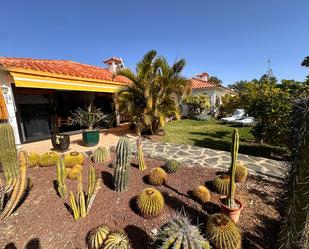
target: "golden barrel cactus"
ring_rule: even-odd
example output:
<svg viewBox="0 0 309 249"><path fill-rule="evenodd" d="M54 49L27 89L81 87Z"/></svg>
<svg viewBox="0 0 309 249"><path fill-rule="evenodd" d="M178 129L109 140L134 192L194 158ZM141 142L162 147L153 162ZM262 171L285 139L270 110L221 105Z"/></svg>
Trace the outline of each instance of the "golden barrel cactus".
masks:
<svg viewBox="0 0 309 249"><path fill-rule="evenodd" d="M106 226L105 225L101 225L91 230L89 234L88 241L88 246L92 249L97 249L101 248L109 233L110 233L110 229Z"/></svg>
<svg viewBox="0 0 309 249"><path fill-rule="evenodd" d="M220 194L227 195L229 191L230 180L230 176L225 174L224 174L216 177L213 181L213 185L217 193L218 192ZM234 189L235 192L236 186L236 185L237 184L233 183L235 185L233 189Z"/></svg>
<svg viewBox="0 0 309 249"><path fill-rule="evenodd" d="M151 185L158 186L165 184L167 181L167 174L164 169L157 167L153 169L152 169L148 176L148 181Z"/></svg>
<svg viewBox="0 0 309 249"><path fill-rule="evenodd" d="M64 162L66 167L72 167L78 164L81 165L84 163L85 158L83 154L75 151L69 153L64 156Z"/></svg>
<svg viewBox="0 0 309 249"><path fill-rule="evenodd" d="M78 177L82 174L83 166L78 164L76 165L72 168L67 168L66 171L68 171L67 177L72 180L74 180L78 179Z"/></svg>
<svg viewBox="0 0 309 249"><path fill-rule="evenodd" d="M164 205L164 200L163 196L159 191L154 188L147 188L143 190L142 190L138 196L137 199L137 206L141 215L147 218L153 218L159 216L163 209Z"/></svg>
<svg viewBox="0 0 309 249"><path fill-rule="evenodd" d="M34 152L30 152L29 154L28 152L28 157L29 167L34 167L39 165L40 156L39 154Z"/></svg>
<svg viewBox="0 0 309 249"><path fill-rule="evenodd" d="M203 204L210 201L211 197L211 194L209 190L204 186L197 186L192 192L193 197L198 201Z"/></svg>
<svg viewBox="0 0 309 249"><path fill-rule="evenodd" d="M120 232L114 232L109 235L108 236L104 244L104 245L103 249L129 249L130 247L130 245L129 240L127 236L124 232Z"/></svg>
<svg viewBox="0 0 309 249"><path fill-rule="evenodd" d="M56 152L47 152L43 154L40 157L39 161L39 165L42 167L46 167L55 166L57 163L60 157L60 155Z"/></svg>

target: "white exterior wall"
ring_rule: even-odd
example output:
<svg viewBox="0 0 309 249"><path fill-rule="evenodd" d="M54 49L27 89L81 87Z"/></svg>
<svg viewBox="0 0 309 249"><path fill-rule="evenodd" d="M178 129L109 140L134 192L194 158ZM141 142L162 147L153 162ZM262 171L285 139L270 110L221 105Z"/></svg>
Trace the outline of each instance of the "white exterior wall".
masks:
<svg viewBox="0 0 309 249"><path fill-rule="evenodd" d="M15 101L11 85L11 82L13 82L13 79L9 73L5 71L1 70L0 71L0 86L2 89L7 87L8 91L6 94L2 91L6 102L6 105L8 113L8 119L14 131L15 138L15 142L18 149L19 148L21 143L20 142L20 138L18 130L18 126L16 116L16 112L17 110L15 105Z"/></svg>

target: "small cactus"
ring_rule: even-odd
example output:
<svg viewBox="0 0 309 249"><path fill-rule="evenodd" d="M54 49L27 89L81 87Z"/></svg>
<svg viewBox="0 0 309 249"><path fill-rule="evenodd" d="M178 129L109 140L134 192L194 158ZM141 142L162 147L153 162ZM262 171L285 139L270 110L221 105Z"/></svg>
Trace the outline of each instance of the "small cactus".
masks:
<svg viewBox="0 0 309 249"><path fill-rule="evenodd" d="M171 159L173 160L167 160L163 168L164 168L165 171L170 174L173 173L175 173L180 167L181 166L179 162L175 160Z"/></svg>
<svg viewBox="0 0 309 249"><path fill-rule="evenodd" d="M91 230L88 237L88 246L92 249L97 249L101 248L109 233L110 233L110 229L106 226L105 225L101 225Z"/></svg>
<svg viewBox="0 0 309 249"><path fill-rule="evenodd" d="M81 165L84 163L85 158L83 154L78 152L71 152L67 154L64 157L64 162L66 167L72 167L78 164Z"/></svg>
<svg viewBox="0 0 309 249"><path fill-rule="evenodd" d="M117 157L116 166L114 170L114 184L116 192L123 192L128 190L129 181L130 167L130 161L132 153L131 150L131 145L127 137L122 137L118 142L116 150L117 154Z"/></svg>
<svg viewBox="0 0 309 249"><path fill-rule="evenodd" d="M60 157L57 163L57 188L58 192L61 197L61 198L65 199L67 195L67 187L65 181L66 175L66 171L63 160Z"/></svg>
<svg viewBox="0 0 309 249"><path fill-rule="evenodd" d="M246 166L241 163L238 163L236 166L235 177L235 181L239 183L242 183L246 181L248 174L248 170ZM230 173L230 170L229 171Z"/></svg>
<svg viewBox="0 0 309 249"><path fill-rule="evenodd" d="M40 157L39 161L39 165L42 167L46 167L55 166L57 164L58 160L60 157L58 153L56 152L47 152L43 154Z"/></svg>
<svg viewBox="0 0 309 249"><path fill-rule="evenodd" d="M216 249L240 249L241 247L242 237L240 232L238 228L234 222L228 217L226 215L219 213L221 214L217 214L209 215L208 219L206 223L206 234L208 239L211 243Z"/></svg>
<svg viewBox="0 0 309 249"><path fill-rule="evenodd" d="M74 180L78 179L78 177L82 174L83 166L81 165L76 165L71 169L69 168L65 169L69 172L68 173L67 177L72 180Z"/></svg>
<svg viewBox="0 0 309 249"><path fill-rule="evenodd" d="M118 232L114 232L108 235L106 241L105 241L103 249L129 249L130 247L130 245L129 240L127 236L124 232L120 232L120 231Z"/></svg>
<svg viewBox="0 0 309 249"><path fill-rule="evenodd" d="M108 148L104 147L99 147L95 150L94 150L93 154L92 159L94 163L104 163L111 160L110 150Z"/></svg>
<svg viewBox="0 0 309 249"><path fill-rule="evenodd" d="M153 169L152 169L148 176L148 181L151 185L158 186L165 184L167 181L167 174L164 169L157 167Z"/></svg>
<svg viewBox="0 0 309 249"><path fill-rule="evenodd" d="M202 204L203 204L210 201L211 195L209 190L204 186L199 186L195 188L192 192L193 197Z"/></svg>
<svg viewBox="0 0 309 249"><path fill-rule="evenodd" d="M39 154L34 152L30 152L29 154L28 152L28 157L29 167L34 167L39 165L40 156Z"/></svg>
<svg viewBox="0 0 309 249"><path fill-rule="evenodd" d="M147 188L143 190L142 190L138 196L137 199L137 206L140 212L144 217L149 218L153 218L159 216L159 215L163 209L164 205L164 200L163 196L159 191L154 188Z"/></svg>
<svg viewBox="0 0 309 249"><path fill-rule="evenodd" d="M188 217L182 214L178 214L169 222L163 225L156 236L156 239L154 243L154 248L163 249L170 249L177 248L190 249L188 248L197 249L210 249L209 243L204 239L199 230L197 226L192 225Z"/></svg>
<svg viewBox="0 0 309 249"><path fill-rule="evenodd" d="M224 174L216 177L213 182L213 185L215 189L219 194L228 195L230 183L230 176L225 174ZM234 183L235 187L234 185L234 192L236 189L236 184Z"/></svg>
<svg viewBox="0 0 309 249"><path fill-rule="evenodd" d="M144 154L143 152L141 140L139 137L137 140L137 157L138 161L139 169L142 171L146 170L147 166L145 162Z"/></svg>

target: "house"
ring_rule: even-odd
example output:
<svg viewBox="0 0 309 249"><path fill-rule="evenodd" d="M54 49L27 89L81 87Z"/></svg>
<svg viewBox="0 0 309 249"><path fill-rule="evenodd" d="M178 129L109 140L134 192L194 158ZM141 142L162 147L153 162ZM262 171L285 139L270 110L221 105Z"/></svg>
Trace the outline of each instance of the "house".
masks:
<svg viewBox="0 0 309 249"><path fill-rule="evenodd" d="M194 95L201 94L203 93L208 95L210 99L210 102L212 107L216 107L221 106L222 102L221 98L227 94L231 95L235 95L234 91L228 88L218 84L210 81L209 78L209 74L205 72L200 74L199 74L192 78L191 79L191 86L192 90L191 94ZM188 107L189 106L183 105L182 108L182 114L183 116L187 116L189 112Z"/></svg>
<svg viewBox="0 0 309 249"><path fill-rule="evenodd" d="M129 83L127 78L120 76L113 77L113 74L120 68L124 66L120 58L113 57L104 61L107 68L85 64L67 60L51 60L20 58L8 58L0 57L0 121L9 121L13 127L17 144L50 138L54 123L61 133L78 128L66 125L67 119L77 107L85 108L91 104L102 109L104 113L117 113L117 105L115 102L115 93L122 87ZM115 125L119 125L121 121L121 117L117 115Z"/></svg>

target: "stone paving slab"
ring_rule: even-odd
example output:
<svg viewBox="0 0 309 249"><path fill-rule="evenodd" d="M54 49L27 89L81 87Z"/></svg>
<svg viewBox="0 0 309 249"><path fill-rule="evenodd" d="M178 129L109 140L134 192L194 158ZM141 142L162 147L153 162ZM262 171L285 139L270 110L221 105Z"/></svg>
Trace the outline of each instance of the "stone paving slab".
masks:
<svg viewBox="0 0 309 249"><path fill-rule="evenodd" d="M218 169L223 169L225 170L229 168L231 161L230 153L225 151L221 151L190 145L183 144L181 145L177 144L154 142L147 140L143 140L143 149L145 156L152 158L161 160L174 159L182 163L188 164L192 166L196 165ZM286 177L284 172L287 167L285 162L273 160L261 157L250 156L250 155L239 154L238 160L243 162L248 168L250 173L254 175L258 175L266 179L274 181L280 181ZM132 141L133 153L136 154L136 148L135 141Z"/></svg>

